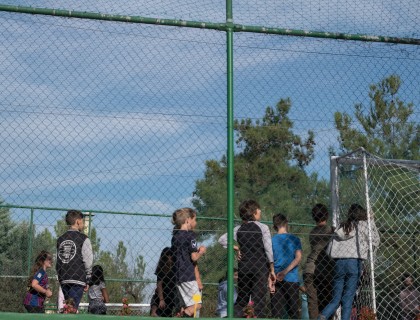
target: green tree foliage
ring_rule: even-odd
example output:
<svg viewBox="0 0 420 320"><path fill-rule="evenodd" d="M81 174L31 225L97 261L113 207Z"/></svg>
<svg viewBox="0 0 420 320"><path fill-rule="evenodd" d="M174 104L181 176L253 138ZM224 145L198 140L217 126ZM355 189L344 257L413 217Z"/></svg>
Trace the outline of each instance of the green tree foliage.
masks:
<svg viewBox="0 0 420 320"><path fill-rule="evenodd" d="M22 300L26 288L28 264L28 250L29 228L27 223L17 223L12 221L11 216L11 211L7 208L0 208L0 269L1 271L0 286L5 289L0 291L0 310L5 311L23 311ZM12 277L17 274L20 277Z"/></svg>
<svg viewBox="0 0 420 320"><path fill-rule="evenodd" d="M410 121L410 117L414 114L414 107L413 103L406 103L401 100L399 93L402 83L400 77L396 75L391 75L383 80L379 83L370 86L369 97L370 101L369 108L360 103L354 105L354 116L345 113L335 112L335 125L339 133L340 150L344 153L352 151L360 147L364 148L369 152L384 158L393 159L399 159L420 160L420 125Z"/></svg>
<svg viewBox="0 0 420 320"><path fill-rule="evenodd" d="M292 102L288 99L281 99L274 108L268 106L261 120L246 119L235 122L237 152L234 159L235 166L234 171L235 209L243 199L252 198L258 200L263 208L263 219L271 220L272 214L280 211L286 212L292 222L308 222L310 207L317 201L325 201L328 197L327 185L325 181L319 181L317 174L308 175L305 170L306 166L311 162L314 156L314 135L313 131L308 131L305 138L295 134L293 130L293 124L288 115ZM204 178L196 182L194 205L202 215L221 218L227 218L227 192L226 177L227 171L226 160L224 156L220 161L214 160L207 161ZM214 234L214 230L219 230L223 224L218 220L206 221L199 226L206 233Z"/></svg>
<svg viewBox="0 0 420 320"><path fill-rule="evenodd" d="M107 282L107 289L111 300L120 303L123 297L129 297L132 302L137 303L141 302L144 299L143 290L145 288L144 275L146 264L142 256L137 257L133 268L130 268L127 262L127 249L122 241L120 241L114 254L109 251L101 251L96 262L95 263L100 265L104 268L105 278Z"/></svg>

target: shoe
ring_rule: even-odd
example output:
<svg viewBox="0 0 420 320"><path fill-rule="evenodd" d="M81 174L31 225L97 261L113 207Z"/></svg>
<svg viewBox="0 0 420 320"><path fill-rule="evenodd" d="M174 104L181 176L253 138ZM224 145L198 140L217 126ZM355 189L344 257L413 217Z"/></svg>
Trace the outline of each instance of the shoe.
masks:
<svg viewBox="0 0 420 320"><path fill-rule="evenodd" d="M327 320L327 319L324 315L320 314L317 319L318 320Z"/></svg>

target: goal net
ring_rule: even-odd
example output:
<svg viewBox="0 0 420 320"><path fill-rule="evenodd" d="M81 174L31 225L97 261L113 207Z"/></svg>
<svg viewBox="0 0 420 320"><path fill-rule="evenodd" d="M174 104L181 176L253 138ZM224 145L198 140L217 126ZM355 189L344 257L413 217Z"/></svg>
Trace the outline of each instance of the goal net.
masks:
<svg viewBox="0 0 420 320"><path fill-rule="evenodd" d="M380 243L377 248L373 247L371 237L369 246L370 250L368 259L365 263L355 299L353 303L353 319L373 319L374 312L378 319L400 319L409 314L418 312L410 301L409 294L415 292L419 274L419 263L420 201L420 161L382 159L367 152L362 148L343 156L333 156L330 163L333 221L333 225L337 226L346 219L347 211L351 204L357 203L367 209L369 226L370 230L375 224L380 234ZM413 285L409 285L411 278Z"/></svg>

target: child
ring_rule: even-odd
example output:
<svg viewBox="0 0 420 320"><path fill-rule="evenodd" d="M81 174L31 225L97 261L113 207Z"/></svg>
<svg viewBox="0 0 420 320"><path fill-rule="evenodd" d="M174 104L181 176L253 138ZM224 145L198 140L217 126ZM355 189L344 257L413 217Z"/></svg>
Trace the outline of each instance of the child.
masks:
<svg viewBox="0 0 420 320"><path fill-rule="evenodd" d="M172 240L172 249L174 260L174 271L177 290L180 297L180 301L184 306L184 315L190 317L194 317L194 311L198 311L201 307L201 299L194 301L193 297L201 296L195 273L195 262L205 254L206 250L206 246L201 246L197 249L196 236L192 230L196 227L196 211L190 208L183 208L175 211L172 217L172 223L174 224L174 228Z"/></svg>
<svg viewBox="0 0 420 320"><path fill-rule="evenodd" d="M89 297L89 307L88 311L93 314L102 314L102 315L106 314L107 310L105 303L109 303L109 298L107 290L105 284L103 269L100 265L95 265L92 269L92 276L89 283L88 295Z"/></svg>
<svg viewBox="0 0 420 320"><path fill-rule="evenodd" d="M58 238L57 243L57 259L56 268L59 282L66 300L72 298L75 304L77 310L83 294L83 292L88 290L87 282L90 279L93 259L93 254L90 240L86 235L82 233L84 226L84 217L81 211L73 210L69 210L66 215L65 221L69 227L68 231Z"/></svg>
<svg viewBox="0 0 420 320"><path fill-rule="evenodd" d="M277 234L273 236L272 242L274 258L274 266L276 274L275 290L272 290L271 301L272 317L277 318L283 318L283 307L285 307L290 319L300 319L300 301L299 290L300 286L299 281L298 266L301 260L302 254L302 248L300 239L294 235L288 233L288 220L284 215L279 213L273 216L273 226Z"/></svg>
<svg viewBox="0 0 420 320"><path fill-rule="evenodd" d="M261 212L260 205L254 200L244 200L239 207L239 214L242 220L242 224L234 228L234 239L240 246L233 246L241 260L238 261L238 294L234 309L235 317L243 317L243 310L248 304L251 298L254 304L255 313L257 317L264 317L265 300L267 292L268 279L269 277L271 282L275 280L271 235L268 226L260 223L261 217ZM223 234L219 239L219 243L226 248L227 246L227 234Z"/></svg>
<svg viewBox="0 0 420 320"><path fill-rule="evenodd" d="M331 300L332 296L332 278L334 263L328 256L325 250L333 232L333 228L327 225L328 217L329 215L327 207L323 204L317 203L312 209L312 217L316 224L316 225L309 234L309 242L311 247L311 251L308 255L304 271L304 283L308 301L309 319L316 319L320 311L322 311Z"/></svg>
<svg viewBox="0 0 420 320"><path fill-rule="evenodd" d="M171 317L173 314L174 308L176 305L176 284L174 279L172 250L168 246L162 250L158 264L155 271L155 275L157 276L157 287L151 301L151 308L150 315L154 317Z"/></svg>
<svg viewBox="0 0 420 320"><path fill-rule="evenodd" d="M226 318L227 316L227 294L228 296L227 287L227 272L226 275L219 280L218 291L218 298L216 314L221 318ZM236 282L238 278L238 271L235 267L234 272L234 281ZM234 289L234 301L235 303L237 296L237 292L235 287Z"/></svg>
<svg viewBox="0 0 420 320"><path fill-rule="evenodd" d="M48 276L46 272L47 269L52 267L52 256L49 252L42 250L38 255L35 260L35 264L32 268L31 274L28 280L28 289L23 302L25 309L30 313L45 313L44 305L45 298L50 298L52 295L52 291L48 287Z"/></svg>
<svg viewBox="0 0 420 320"><path fill-rule="evenodd" d="M327 250L329 254L335 261L334 284L333 296L332 300L322 311L317 319L325 320L330 318L336 311L341 303L341 320L349 320L351 315L353 300L355 296L363 265L363 260L368 259L369 245L369 230L366 210L358 204L352 204L349 209L347 221L341 224L339 228L334 234L333 240L329 243ZM372 222L372 245L376 248L379 244L379 235L373 220Z"/></svg>
<svg viewBox="0 0 420 320"><path fill-rule="evenodd" d="M66 314L74 314L78 313L78 311L75 307L75 304L73 298L69 298L64 301L63 308L61 311L61 313Z"/></svg>

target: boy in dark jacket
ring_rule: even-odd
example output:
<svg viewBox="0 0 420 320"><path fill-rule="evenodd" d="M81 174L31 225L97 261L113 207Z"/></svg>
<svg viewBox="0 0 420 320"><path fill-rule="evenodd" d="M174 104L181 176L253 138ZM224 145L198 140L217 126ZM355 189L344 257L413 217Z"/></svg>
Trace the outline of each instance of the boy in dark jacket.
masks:
<svg viewBox="0 0 420 320"><path fill-rule="evenodd" d="M69 210L66 215L66 223L69 227L69 230L59 237L57 241L57 259L56 268L59 282L63 292L65 300L72 298L75 304L77 310L84 292L88 291L88 280L90 279L93 261L93 253L90 239L82 232L84 228L84 216L81 211L75 210Z"/></svg>

